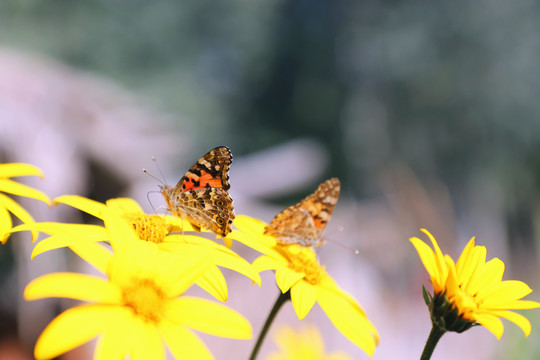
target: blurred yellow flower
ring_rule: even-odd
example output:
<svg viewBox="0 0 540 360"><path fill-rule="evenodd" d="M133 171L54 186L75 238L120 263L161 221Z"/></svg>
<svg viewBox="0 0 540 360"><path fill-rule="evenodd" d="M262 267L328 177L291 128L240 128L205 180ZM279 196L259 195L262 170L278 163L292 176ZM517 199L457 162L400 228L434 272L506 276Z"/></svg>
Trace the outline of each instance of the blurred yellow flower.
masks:
<svg viewBox="0 0 540 360"><path fill-rule="evenodd" d="M47 326L37 341L34 352L36 359L52 359L99 336L93 359L123 359L128 356L133 359L165 359L164 344L177 359L213 359L212 354L192 330L233 339L251 339L251 325L243 316L223 305L206 300L182 295L193 283L196 278L211 264L208 253L199 249L187 250L178 255L159 250L156 244L138 240L134 233L124 221L113 215L105 217L106 230L112 242L121 237L131 245L113 254L100 244L87 242L78 244L79 248L86 248L85 259L108 277L106 278L74 273L54 273L45 275L30 282L23 293L26 300L33 300L51 297L60 297L86 301L90 303L69 309L58 316Z"/></svg>
<svg viewBox="0 0 540 360"><path fill-rule="evenodd" d="M30 223L34 222L32 216L21 206L15 201L2 193L8 193L40 200L48 204L50 203L49 198L42 192L33 188L19 183L10 179L11 177L28 176L33 175L43 177L42 171L38 168L32 165L23 163L6 163L0 165L0 241L3 245L10 236L12 227L12 221L10 213L17 217L24 223ZM36 240L36 234L33 232L32 241Z"/></svg>
<svg viewBox="0 0 540 360"><path fill-rule="evenodd" d="M304 328L298 332L287 326L280 326L274 336L274 340L280 350L267 356L265 360L348 360L352 359L347 354L340 352L332 352L330 355L325 353L323 337L315 326L309 326Z"/></svg>
<svg viewBox="0 0 540 360"><path fill-rule="evenodd" d="M429 238L433 246L434 251L424 242L416 237L410 239L430 276L434 291L433 295L425 293L425 297L429 307L433 324L443 330L462 332L474 325L482 325L494 334L498 339L502 336L504 329L502 322L499 318L504 318L512 322L522 329L526 337L530 334L531 328L529 320L523 316L510 310L515 309L531 309L540 307L540 303L535 301L519 300L533 291L522 281L503 281L504 264L498 257L486 262L486 248L482 246L476 246L474 237L468 242L456 264L449 255L443 255L434 237L427 230L421 229Z"/></svg>
<svg viewBox="0 0 540 360"><path fill-rule="evenodd" d="M192 249L203 248L210 253L213 264L196 280L196 284L221 301L226 301L228 294L227 285L223 275L217 266L228 268L244 275L259 285L261 281L258 273L251 264L228 248L215 242L199 236L180 234L172 234L173 231L193 231L190 224L175 216L169 215L152 215L146 214L135 200L128 198L109 199L105 204L76 195L65 195L54 199L54 204L64 204L69 205L103 220L108 209L125 220L135 231L139 239L157 244L159 249L173 253L180 253ZM74 244L76 242L87 242L108 241L108 234L102 226L96 225L53 223L38 223L30 225L25 225L15 228L15 230L36 230L44 232L51 236L39 242L32 252L32 258L43 252L62 247L69 247L83 257ZM116 252L122 247L131 245L120 239L111 239L111 246Z"/></svg>
<svg viewBox="0 0 540 360"><path fill-rule="evenodd" d="M320 266L314 248L297 245L279 245L272 237L263 234L266 223L243 215L238 215L233 223L238 230L233 230L229 237L247 244L265 254L255 260L253 265L258 271L275 270L276 282L282 293L289 291L293 307L299 319L303 319L317 302L337 329L348 339L372 357L379 340L379 336L376 329L367 317L364 311L354 298L341 289L326 271L324 266Z"/></svg>

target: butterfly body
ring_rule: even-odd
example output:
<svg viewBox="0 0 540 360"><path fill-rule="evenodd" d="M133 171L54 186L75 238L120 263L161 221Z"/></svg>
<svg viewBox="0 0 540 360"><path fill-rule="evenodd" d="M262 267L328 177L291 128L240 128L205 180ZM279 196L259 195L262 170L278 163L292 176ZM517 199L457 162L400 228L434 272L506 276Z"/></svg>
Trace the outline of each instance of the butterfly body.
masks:
<svg viewBox="0 0 540 360"><path fill-rule="evenodd" d="M232 158L230 150L225 145L211 150L196 162L177 183L174 187L166 185L161 186L161 192L165 199L168 209L173 214L189 221L197 232L202 228L213 232L224 237L231 231L231 226L234 216L232 200L228 192L230 187L228 173Z"/></svg>
<svg viewBox="0 0 540 360"><path fill-rule="evenodd" d="M324 231L337 202L340 191L340 182L336 177L323 182L314 193L308 196L297 204L289 207L277 214L265 229L265 234L274 236L280 244L298 244L304 246L316 246L320 245Z"/></svg>

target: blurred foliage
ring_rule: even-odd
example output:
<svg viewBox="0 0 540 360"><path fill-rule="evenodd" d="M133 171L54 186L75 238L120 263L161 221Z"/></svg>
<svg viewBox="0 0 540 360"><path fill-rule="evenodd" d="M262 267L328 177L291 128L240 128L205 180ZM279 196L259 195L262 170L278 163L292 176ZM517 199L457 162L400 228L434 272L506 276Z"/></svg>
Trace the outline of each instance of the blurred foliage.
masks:
<svg viewBox="0 0 540 360"><path fill-rule="evenodd" d="M531 0L512 2L500 0L437 2L413 1L329 0L263 1L235 0L224 2L206 0L170 1L6 0L0 3L0 43L46 53L76 66L103 74L149 97L171 111L189 117L193 136L200 145L199 153L216 144L232 144L236 153L241 154L298 137L314 137L328 147L333 162L328 174L342 178L346 186L362 196L379 192L377 175L395 161L405 163L423 178L441 178L456 195L455 202L465 201L478 184L493 184L502 191L511 233L525 231L525 238L535 227L532 218L540 185L540 103L536 98L540 90L538 63L540 56L540 4Z"/></svg>

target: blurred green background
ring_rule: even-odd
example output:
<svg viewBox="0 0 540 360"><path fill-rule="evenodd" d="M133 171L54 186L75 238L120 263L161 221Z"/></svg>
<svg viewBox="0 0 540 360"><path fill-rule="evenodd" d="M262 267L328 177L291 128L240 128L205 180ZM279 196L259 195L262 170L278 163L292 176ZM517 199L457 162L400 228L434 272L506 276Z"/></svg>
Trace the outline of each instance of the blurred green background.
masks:
<svg viewBox="0 0 540 360"><path fill-rule="evenodd" d="M539 184L540 104L537 100L540 84L540 73L537 69L540 52L538 5L531 1L430 2L420 1L228 1L63 1L8 0L0 2L0 40L3 45L44 53L74 66L101 74L160 103L166 109L189 117L201 153L218 141L234 144L235 153L242 154L300 136L311 136L324 143L331 152L331 173L338 175L360 195L376 192L372 177L390 162L403 161L421 176L438 176L454 190L461 191L472 181L494 181L504 188L509 220L532 207Z"/></svg>
<svg viewBox="0 0 540 360"><path fill-rule="evenodd" d="M477 219L483 219L482 228L497 228L509 252L508 268L536 282L540 176L540 20L540 3L533 1L351 1L298 0L294 1L207 0L169 1L119 0L103 1L73 0L5 0L0 3L0 45L43 54L110 79L176 116L170 125L190 135L192 154L200 154L217 145L228 144L239 157L298 138L313 138L327 149L330 161L322 179L338 175L344 186L343 193L357 201L387 195L382 179L405 167L426 189L434 182L446 188L461 236L467 238L479 232ZM314 189L317 184L308 184L303 192L280 201L287 205ZM481 216L496 208L497 217Z"/></svg>

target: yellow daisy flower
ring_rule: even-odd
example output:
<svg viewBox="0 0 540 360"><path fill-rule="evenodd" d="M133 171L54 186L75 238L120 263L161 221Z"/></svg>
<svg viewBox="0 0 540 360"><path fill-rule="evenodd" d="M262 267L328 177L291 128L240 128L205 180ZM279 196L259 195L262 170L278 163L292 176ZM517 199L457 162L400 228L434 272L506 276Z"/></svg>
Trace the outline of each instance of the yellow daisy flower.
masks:
<svg viewBox="0 0 540 360"><path fill-rule="evenodd" d="M128 356L133 359L165 359L164 344L177 359L213 359L212 354L192 330L234 339L251 339L251 326L243 316L221 304L202 299L182 295L211 262L209 253L198 249L187 250L178 255L159 250L156 244L138 240L135 234L124 221L114 215L105 217L105 225L111 241L121 238L128 239L130 246L113 254L100 244L78 242L79 249L86 247L86 260L106 275L106 278L74 273L55 273L42 276L29 283L24 292L25 300L33 300L52 297L68 298L89 302L67 310L55 318L45 329L37 341L34 352L36 359L52 359L98 336L94 359L122 359Z"/></svg>
<svg viewBox="0 0 540 360"><path fill-rule="evenodd" d="M217 266L228 268L247 276L251 280L260 285L260 277L257 271L245 260L228 248L213 241L197 236L182 234L172 234L173 231L194 231L190 224L175 216L169 215L153 215L145 214L140 206L135 200L128 198L120 198L108 200L105 204L79 196L71 195L64 195L53 200L55 204L64 204L69 205L103 220L108 208L124 219L127 223L131 225L141 240L154 243L162 250L174 253L181 253L189 249L202 247L211 252L211 258L214 264L206 270L195 282L202 288L221 301L226 301L228 294L227 285L223 275ZM52 223L39 223L31 225L23 225L13 230L27 230L32 229L41 231L51 235L37 244L32 253L32 257L46 251L62 247L69 247L80 255L84 257L74 246L74 242L87 242L108 241L108 234L102 226L95 225ZM118 240L111 240L111 245L116 252L121 247L131 245Z"/></svg>
<svg viewBox="0 0 540 360"><path fill-rule="evenodd" d="M233 230L229 236L233 239L246 243L265 254L255 260L253 265L258 271L275 270L276 282L283 295L289 292L293 307L299 319L303 319L317 302L337 329L348 339L372 357L379 340L379 335L361 307L351 296L341 289L318 261L315 251L311 248L297 245L281 245L276 243L275 239L263 234L266 223L246 216L238 215L234 221L234 225L239 230ZM272 248L267 246L273 244Z"/></svg>
<svg viewBox="0 0 540 360"><path fill-rule="evenodd" d="M423 264L430 275L434 291L433 295L425 293L425 297L429 307L433 324L444 330L461 332L477 324L484 326L500 340L504 330L503 324L500 318L504 318L512 322L522 329L526 337L532 329L528 318L509 310L514 309L531 309L540 307L537 301L519 300L533 291L522 281L503 281L504 264L498 257L486 262L486 248L482 246L475 246L475 237L468 242L456 264L449 255L443 255L434 237L427 230L421 229L429 238L433 246L434 251L424 242L418 238L414 237L410 239L417 251Z"/></svg>
<svg viewBox="0 0 540 360"><path fill-rule="evenodd" d="M318 329L314 326L306 327L298 332L287 326L283 326L279 328L274 336L274 340L280 350L267 356L265 360L348 360L352 359L347 354L340 352L333 352L327 355L324 348L324 341Z"/></svg>
<svg viewBox="0 0 540 360"><path fill-rule="evenodd" d="M0 165L0 241L3 245L6 242L10 235L12 227L12 221L10 213L17 217L24 223L30 223L34 222L33 218L25 209L12 199L4 194L5 193L37 199L49 204L50 202L49 198L42 192L26 185L24 185L10 179L11 177L28 176L34 175L43 178L43 174L41 170L33 165L22 163L6 163ZM33 233L32 241L36 239L36 234Z"/></svg>

